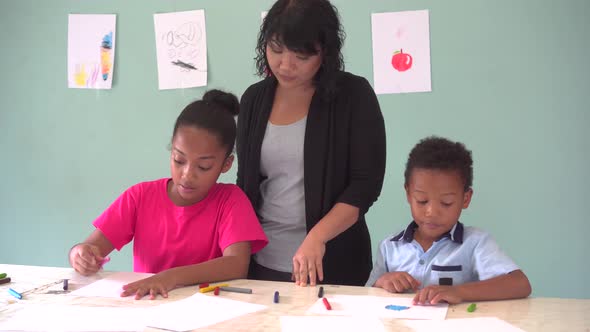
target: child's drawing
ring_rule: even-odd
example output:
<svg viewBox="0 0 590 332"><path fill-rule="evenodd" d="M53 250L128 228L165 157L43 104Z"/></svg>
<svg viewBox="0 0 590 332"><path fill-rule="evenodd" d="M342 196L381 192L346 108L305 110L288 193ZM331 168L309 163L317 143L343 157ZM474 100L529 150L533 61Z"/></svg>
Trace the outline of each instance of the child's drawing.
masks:
<svg viewBox="0 0 590 332"><path fill-rule="evenodd" d="M112 85L113 72L114 66L115 42L116 15L92 15L70 14L68 22L68 87L73 88L110 89Z"/></svg>
<svg viewBox="0 0 590 332"><path fill-rule="evenodd" d="M203 10L190 11L160 14L154 14L158 67L159 89L170 89L203 86L207 85L207 59L205 19Z"/></svg>
<svg viewBox="0 0 590 332"><path fill-rule="evenodd" d="M373 61L374 79L374 87L377 94L418 92L431 91L430 49L429 32L429 15L427 10L398 12L372 14Z"/></svg>

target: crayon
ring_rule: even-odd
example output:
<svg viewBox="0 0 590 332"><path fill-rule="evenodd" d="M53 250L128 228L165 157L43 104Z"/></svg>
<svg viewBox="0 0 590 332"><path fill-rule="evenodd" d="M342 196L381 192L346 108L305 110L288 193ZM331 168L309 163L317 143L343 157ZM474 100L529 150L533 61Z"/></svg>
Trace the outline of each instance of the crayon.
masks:
<svg viewBox="0 0 590 332"><path fill-rule="evenodd" d="M318 297L321 298L322 298L324 294L324 290L323 286L320 286L318 293Z"/></svg>
<svg viewBox="0 0 590 332"><path fill-rule="evenodd" d="M2 279L6 278L7 274L5 273L0 273L0 279Z"/></svg>
<svg viewBox="0 0 590 332"><path fill-rule="evenodd" d="M275 291L274 296L274 303L279 303L279 292L277 291Z"/></svg>
<svg viewBox="0 0 590 332"><path fill-rule="evenodd" d="M247 288L231 287L226 287L224 286L219 288L223 291L241 293L250 294L252 293L252 289Z"/></svg>
<svg viewBox="0 0 590 332"><path fill-rule="evenodd" d="M322 298L323 303L327 310L332 310L332 308L329 302L328 302L327 298L323 297L325 298Z"/></svg>
<svg viewBox="0 0 590 332"><path fill-rule="evenodd" d="M22 294L16 291L11 288L10 287L8 291L9 293L9 294L16 298L20 300L21 299L23 298Z"/></svg>
<svg viewBox="0 0 590 332"><path fill-rule="evenodd" d="M214 291L214 295L217 296L219 295L220 291L220 287L215 287Z"/></svg>
<svg viewBox="0 0 590 332"><path fill-rule="evenodd" d="M467 312L471 312L470 313L475 311L476 309L476 305L475 303L471 303L467 308Z"/></svg>
<svg viewBox="0 0 590 332"><path fill-rule="evenodd" d="M11 278L9 277L5 278L0 279L0 284L10 283L11 282Z"/></svg>
<svg viewBox="0 0 590 332"><path fill-rule="evenodd" d="M216 285L205 287L198 290L202 293L206 293L209 292L214 291L216 287L225 287L230 285L228 284L220 284Z"/></svg>

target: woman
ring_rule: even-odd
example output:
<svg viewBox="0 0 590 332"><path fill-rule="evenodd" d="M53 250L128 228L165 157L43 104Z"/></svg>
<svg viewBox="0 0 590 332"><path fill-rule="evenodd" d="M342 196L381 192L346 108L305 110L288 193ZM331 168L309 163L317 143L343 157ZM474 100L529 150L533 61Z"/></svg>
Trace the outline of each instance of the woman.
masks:
<svg viewBox="0 0 590 332"><path fill-rule="evenodd" d="M254 256L250 265L249 278L266 280L287 281L294 280L297 285L315 285L317 279L329 284L364 285L372 268L370 237L364 215L380 194L385 170L385 132L383 118L375 94L367 80L343 71L344 66L341 52L344 36L336 8L328 0L278 0L272 7L265 18L258 38L256 63L258 74L266 78L249 87L242 96L238 124L237 144L238 162L238 184L251 200L269 240L269 245Z"/></svg>

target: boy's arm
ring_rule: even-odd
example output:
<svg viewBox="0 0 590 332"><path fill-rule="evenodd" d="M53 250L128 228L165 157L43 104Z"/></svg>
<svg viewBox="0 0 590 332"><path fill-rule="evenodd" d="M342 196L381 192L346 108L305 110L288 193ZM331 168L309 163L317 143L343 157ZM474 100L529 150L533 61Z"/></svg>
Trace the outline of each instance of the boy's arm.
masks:
<svg viewBox="0 0 590 332"><path fill-rule="evenodd" d="M377 257L374 263L374 265L369 277L365 285L367 287L379 287L375 285L375 284L378 279L383 275L388 272L387 265L385 260L386 254L385 242L387 238L380 243L379 248L377 252Z"/></svg>
<svg viewBox="0 0 590 332"><path fill-rule="evenodd" d="M154 299L159 293L164 297L168 297L168 291L177 287L206 282L245 278L247 275L251 253L249 240L232 244L225 248L222 257L216 258L202 263L168 269L148 278L144 279L128 284L123 287L124 290L121 296L127 296L135 294L135 298L139 299L146 295L150 295L150 299Z"/></svg>
<svg viewBox="0 0 590 332"><path fill-rule="evenodd" d="M499 276L486 280L468 283L456 286L464 301L477 301L514 299L528 297L532 291L530 283L526 275L520 270L516 270L507 274Z"/></svg>
<svg viewBox="0 0 590 332"><path fill-rule="evenodd" d="M429 286L417 292L413 303L420 304L436 304L444 301L454 305L462 302L496 300L502 300L522 298L529 296L531 292L531 286L527 277L521 270L516 270L507 274L499 276L486 280L468 283L456 286Z"/></svg>

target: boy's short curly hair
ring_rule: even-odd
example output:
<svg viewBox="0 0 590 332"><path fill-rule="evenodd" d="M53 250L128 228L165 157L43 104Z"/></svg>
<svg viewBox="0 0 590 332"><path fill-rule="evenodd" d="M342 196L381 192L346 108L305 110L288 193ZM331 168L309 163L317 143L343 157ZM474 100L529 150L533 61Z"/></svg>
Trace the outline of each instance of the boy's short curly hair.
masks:
<svg viewBox="0 0 590 332"><path fill-rule="evenodd" d="M464 191L471 190L473 178L473 162L470 149L469 151L463 143L451 141L445 138L435 136L431 136L421 140L411 151L406 164L405 175L405 185L409 185L409 180L413 170L417 168L422 169L447 170L459 172L464 184Z"/></svg>

